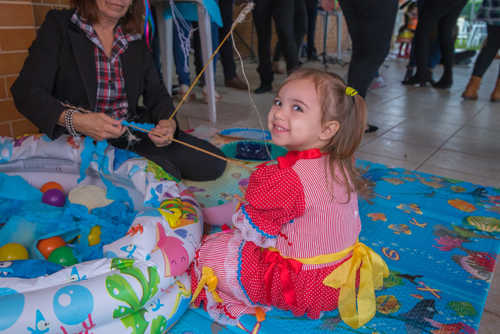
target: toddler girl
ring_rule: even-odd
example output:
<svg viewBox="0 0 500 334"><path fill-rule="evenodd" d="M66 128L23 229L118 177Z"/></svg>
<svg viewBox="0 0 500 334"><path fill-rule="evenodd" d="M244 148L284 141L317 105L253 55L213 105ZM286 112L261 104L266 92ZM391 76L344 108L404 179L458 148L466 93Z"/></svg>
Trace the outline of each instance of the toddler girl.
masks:
<svg viewBox="0 0 500 334"><path fill-rule="evenodd" d="M274 144L288 148L288 153L273 163L263 163L250 177L244 203L236 205L232 203L204 210L205 218L208 223L232 222L233 229L209 235L203 241L191 270L194 302L197 306L203 301L208 312L217 322L234 324L242 314L255 314L261 321L269 305L292 311L295 316L307 315L314 319L320 318L322 312L338 308L342 319L351 326L357 328L371 319L375 313L374 288L380 288L388 270L383 260L375 253L357 240L360 230L357 193L369 195L370 189L355 167L353 154L361 142L366 120L366 108L364 100L337 75L310 69L302 69L292 73L279 90L268 116L268 124Z"/></svg>

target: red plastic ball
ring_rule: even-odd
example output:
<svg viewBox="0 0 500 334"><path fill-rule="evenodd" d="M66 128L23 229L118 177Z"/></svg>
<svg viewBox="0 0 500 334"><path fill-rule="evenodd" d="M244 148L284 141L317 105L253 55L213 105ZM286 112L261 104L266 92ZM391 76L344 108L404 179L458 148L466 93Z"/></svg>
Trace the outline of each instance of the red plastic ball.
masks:
<svg viewBox="0 0 500 334"><path fill-rule="evenodd" d="M59 236L55 236L49 238L40 240L37 245L37 247L41 254L47 259L48 259L50 255L54 250L58 248L66 245L66 242Z"/></svg>
<svg viewBox="0 0 500 334"><path fill-rule="evenodd" d="M50 205L58 207L62 207L65 205L66 197L64 193L58 189L50 189L43 193L42 198L42 202L47 204Z"/></svg>
<svg viewBox="0 0 500 334"><path fill-rule="evenodd" d="M62 186L58 183L53 181L51 181L42 185L42 186L40 189L42 193L44 193L48 190L53 189L57 189L61 191L62 192L64 192L64 190Z"/></svg>

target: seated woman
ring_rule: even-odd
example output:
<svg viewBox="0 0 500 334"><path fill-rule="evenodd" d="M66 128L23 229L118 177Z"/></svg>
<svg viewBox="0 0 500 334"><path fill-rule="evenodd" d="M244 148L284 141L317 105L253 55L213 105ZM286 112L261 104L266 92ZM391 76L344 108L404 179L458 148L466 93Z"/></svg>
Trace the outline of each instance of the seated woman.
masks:
<svg viewBox="0 0 500 334"><path fill-rule="evenodd" d="M173 111L173 103L162 82L153 61L153 57L142 38L144 7L143 0L122 0L111 2L104 0L72 0L73 10L53 10L48 13L30 50L22 70L11 89L17 109L50 138L56 138L66 132L74 136L81 134L97 140L106 140L115 147L128 149L155 162L175 177L196 180L208 180L217 178L224 171L226 162L171 141L173 137L222 156L221 151L207 142L189 135L179 129L175 120L169 118ZM134 142L129 141L122 120L156 124L150 134L134 133L141 140ZM67 105L84 108L93 111L87 114Z"/></svg>

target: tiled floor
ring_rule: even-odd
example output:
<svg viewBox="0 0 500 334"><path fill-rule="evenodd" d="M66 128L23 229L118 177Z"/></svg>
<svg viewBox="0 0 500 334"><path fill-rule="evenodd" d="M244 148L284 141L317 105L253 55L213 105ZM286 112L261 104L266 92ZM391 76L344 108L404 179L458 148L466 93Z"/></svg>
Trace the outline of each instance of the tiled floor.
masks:
<svg viewBox="0 0 500 334"><path fill-rule="evenodd" d="M472 66L456 66L454 70L454 86L449 90L438 90L431 88L406 87L400 84L405 69L406 61L399 59L389 59L381 70L386 86L369 92L367 99L370 123L377 124L381 128L374 134L366 135L356 157L391 166L396 166L463 180L482 185L500 187L500 103L489 103L489 96L495 85L500 61L496 59L483 79L478 101L465 101L460 97L472 70ZM193 101L184 106L179 113L182 128L192 128L203 125L220 129L231 127L264 127L259 124L259 116L265 124L265 116L272 102L274 94L251 95L255 101L258 113L252 106L248 92L225 88L220 66L218 66L216 90L224 97L217 105L217 122L214 126L208 123L207 105ZM500 266L497 266L481 323L479 334L500 333ZM245 69L252 88L256 88L259 82L255 63L245 62ZM328 65L329 70L344 75L348 68L337 65ZM275 89L286 76L281 75L276 77ZM320 63L308 63L304 66L322 68ZM440 68L433 76L439 78Z"/></svg>

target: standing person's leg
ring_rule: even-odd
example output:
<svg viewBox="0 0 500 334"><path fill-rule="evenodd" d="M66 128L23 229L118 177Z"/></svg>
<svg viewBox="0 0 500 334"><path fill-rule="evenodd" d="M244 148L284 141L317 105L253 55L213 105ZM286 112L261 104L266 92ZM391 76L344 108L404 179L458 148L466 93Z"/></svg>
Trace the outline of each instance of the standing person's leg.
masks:
<svg viewBox="0 0 500 334"><path fill-rule="evenodd" d="M438 37L440 45L441 54L444 70L442 77L434 86L434 87L443 89L450 88L453 82L453 75L452 70L454 63L454 44L453 31L460 13L467 2L467 0L449 0L444 2L447 6L445 14L440 19L438 25Z"/></svg>
<svg viewBox="0 0 500 334"><path fill-rule="evenodd" d="M318 7L318 0L305 0L306 7L307 13L307 54L308 60L317 60L317 51L315 47L315 33L317 17Z"/></svg>
<svg viewBox="0 0 500 334"><path fill-rule="evenodd" d="M229 37L227 41L223 44L220 50L220 59L222 64L225 81L232 79L236 76L236 69L233 52L232 37ZM220 38L224 38L231 28L233 21L233 0L219 0L219 6L222 18L223 26L219 28L219 34Z"/></svg>
<svg viewBox="0 0 500 334"><path fill-rule="evenodd" d="M234 60L233 45L232 37L229 37L221 47L220 52L220 58L223 69L225 86L237 89L247 89L246 83L244 83L236 73L236 65ZM219 4L223 25L219 30L219 40L221 40L230 32L233 22L233 0L219 0Z"/></svg>
<svg viewBox="0 0 500 334"><path fill-rule="evenodd" d="M496 55L500 46L500 26L487 25L487 38L485 43L476 59L471 77L465 91L463 92L462 97L466 99L476 100L478 97L477 91L478 91L482 77L492 62ZM499 66L499 74L500 72L500 64Z"/></svg>
<svg viewBox="0 0 500 334"><path fill-rule="evenodd" d="M271 32L272 34L271 25L271 8L273 0L255 0L255 7L253 11L253 18L256 30L258 43L258 53L259 63L257 70L260 76L260 80L261 82L260 87L255 90L256 95L257 94L268 92L272 90L273 75L271 61Z"/></svg>
<svg viewBox="0 0 500 334"><path fill-rule="evenodd" d="M286 60L287 68L287 73L290 73L298 67L298 49L296 44L295 29L295 19L294 15L295 11L295 2L299 0L272 0L273 3L272 8L272 15L274 19L276 30L281 48L281 50Z"/></svg>
<svg viewBox="0 0 500 334"><path fill-rule="evenodd" d="M397 0L339 0L340 5L344 14L352 41L352 54L348 74L348 84L357 90L360 95L365 97L368 88L378 69L385 59L389 51L398 5ZM375 26L377 30L377 34L372 33Z"/></svg>
<svg viewBox="0 0 500 334"><path fill-rule="evenodd" d="M412 85L415 84L422 86L424 86L432 82L432 76L428 66L429 57L430 51L431 35L433 31L437 31L438 22L445 8L441 2L437 2L433 0L426 0L422 5L421 13L419 11L419 19L415 35L416 60L417 72L407 83Z"/></svg>
<svg viewBox="0 0 500 334"><path fill-rule="evenodd" d="M304 38L307 32L308 23L307 10L305 0L295 0L294 26L295 36L295 41L297 48L298 55L300 56L300 53Z"/></svg>

